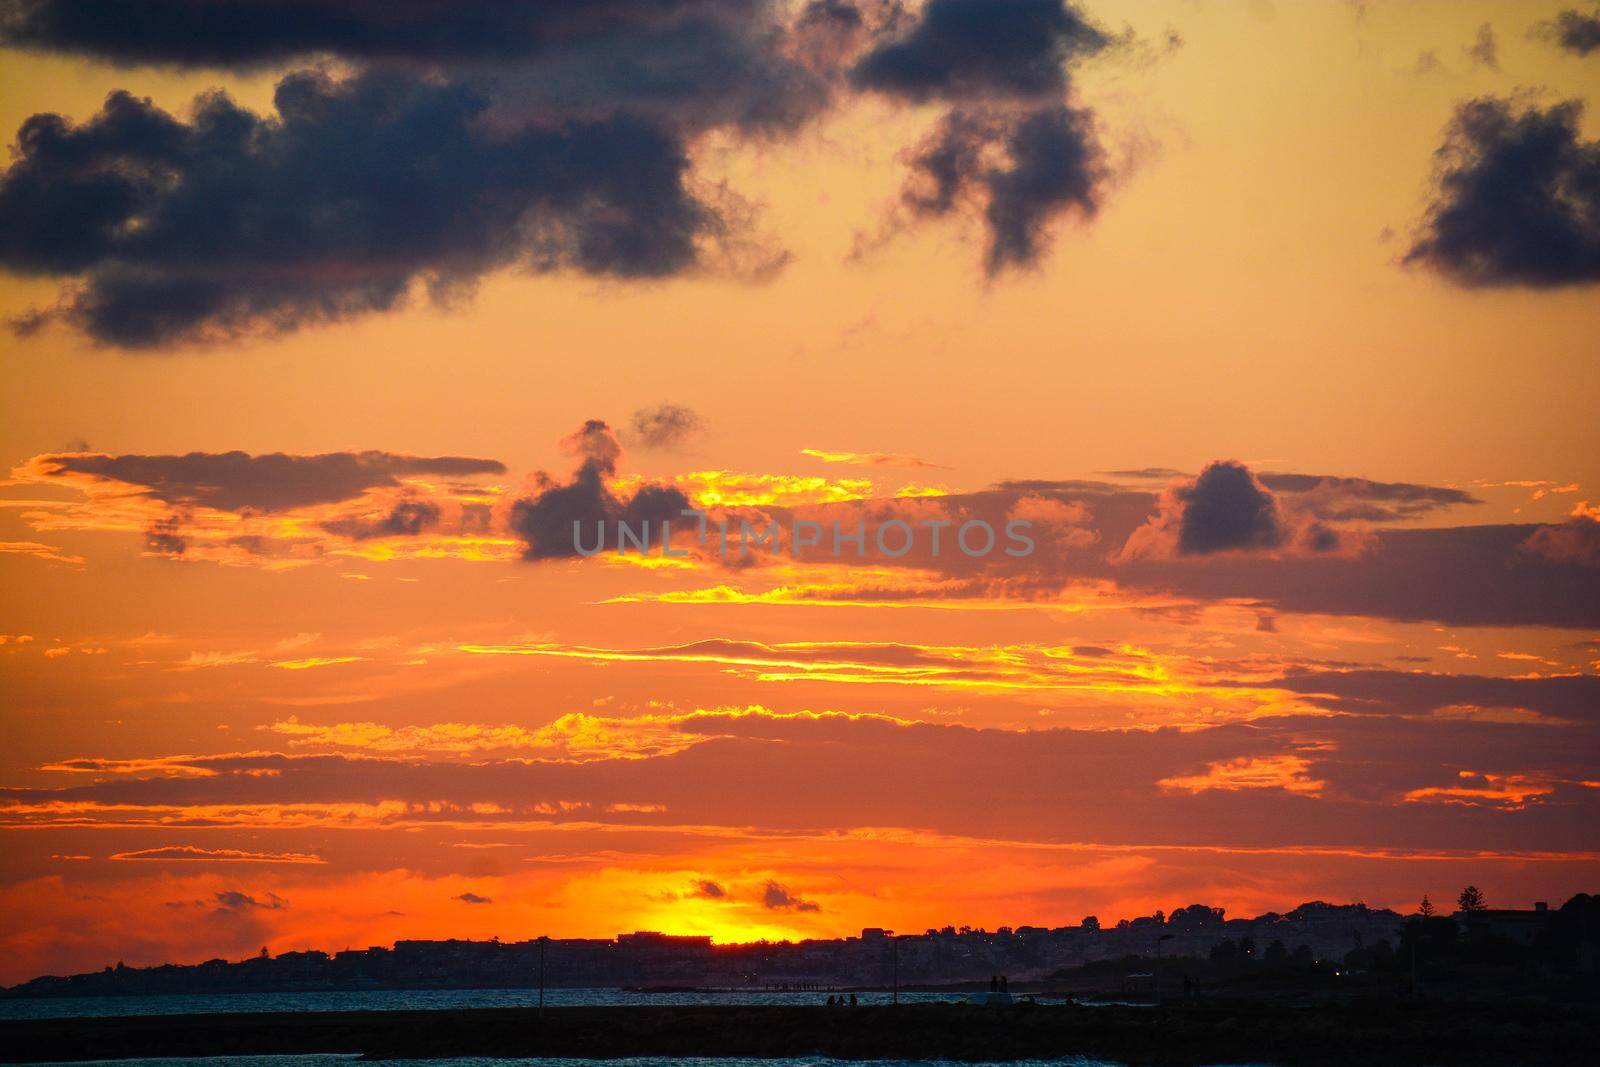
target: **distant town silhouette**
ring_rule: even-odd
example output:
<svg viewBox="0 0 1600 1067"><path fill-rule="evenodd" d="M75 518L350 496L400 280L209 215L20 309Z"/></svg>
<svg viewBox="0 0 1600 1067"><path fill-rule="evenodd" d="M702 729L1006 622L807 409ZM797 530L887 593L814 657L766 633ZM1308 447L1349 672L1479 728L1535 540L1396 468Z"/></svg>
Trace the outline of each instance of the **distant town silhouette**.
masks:
<svg viewBox="0 0 1600 1067"><path fill-rule="evenodd" d="M1429 983L1471 976L1478 982L1539 980L1565 974L1595 975L1600 954L1600 895L1578 894L1554 909L1541 902L1528 909L1491 909L1477 888L1468 886L1446 916L1425 896L1414 914L1317 901L1251 918L1227 918L1223 909L1199 904L1104 925L1093 915L1074 925L1001 927L995 930L949 926L909 935L872 927L851 938L733 944L714 944L711 938L640 931L608 939L402 940L390 947L260 954L240 961L216 959L193 965L115 966L79 975L39 977L4 991L7 997L227 992L616 986L643 989L826 989L988 984L991 991L1019 981L1041 986L1113 988L1123 993L1197 997L1207 990L1260 982L1354 980L1403 996L1420 995Z"/></svg>

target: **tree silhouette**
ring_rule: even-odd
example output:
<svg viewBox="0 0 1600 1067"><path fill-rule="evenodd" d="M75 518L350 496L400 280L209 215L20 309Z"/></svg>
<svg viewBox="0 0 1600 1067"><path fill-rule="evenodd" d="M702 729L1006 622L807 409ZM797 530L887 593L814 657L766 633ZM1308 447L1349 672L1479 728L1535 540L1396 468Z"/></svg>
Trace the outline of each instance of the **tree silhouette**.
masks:
<svg viewBox="0 0 1600 1067"><path fill-rule="evenodd" d="M1080 925L1086 929L1098 931L1100 928L1100 923L1097 917L1093 915L1088 915L1082 920Z"/></svg>
<svg viewBox="0 0 1600 1067"><path fill-rule="evenodd" d="M1435 908L1426 894L1425 894L1421 901L1419 908L1419 914L1425 918L1431 918L1435 913Z"/></svg>
<svg viewBox="0 0 1600 1067"><path fill-rule="evenodd" d="M1468 885L1461 892L1458 898L1458 907L1465 912L1474 912L1486 910L1486 904L1482 893L1475 885Z"/></svg>

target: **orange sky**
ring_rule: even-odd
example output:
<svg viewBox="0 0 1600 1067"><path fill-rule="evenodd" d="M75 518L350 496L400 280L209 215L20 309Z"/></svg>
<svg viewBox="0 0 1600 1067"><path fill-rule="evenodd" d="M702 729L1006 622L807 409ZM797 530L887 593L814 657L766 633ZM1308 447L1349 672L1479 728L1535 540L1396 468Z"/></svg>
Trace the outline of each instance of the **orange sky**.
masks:
<svg viewBox="0 0 1600 1067"><path fill-rule="evenodd" d="M1465 100L1600 107L1600 58L1559 48L1548 25L1560 3L1173 3L1083 4L1104 39L1025 100L990 66L934 90L868 78L877 51L920 40L921 5L846 42L801 36L802 5L724 4L827 86L801 120L743 125L693 102L623 101L682 141L689 193L719 217L690 264L636 278L569 249L643 165L626 159L610 185L519 218L554 270L476 246L409 260L289 247L287 268L245 242L182 245L174 261L139 250L155 213L117 229L118 253L70 260L72 222L0 247L0 315L58 309L42 330L5 334L0 397L0 982L104 966L386 943L398 937L600 935L641 928L743 939L1116 918L1200 901L1249 914L1318 898L1404 908L1472 882L1506 906L1593 890L1600 870L1600 449L1594 266L1556 284L1460 283L1438 259L1402 263L1442 196L1435 153ZM87 124L116 87L189 122L196 94L222 86L240 106L270 116L279 81L320 63L335 90L382 66L433 85L489 69L499 80L487 122L541 131L571 120L595 52L623 33L606 20L529 57L365 56L325 47L241 64L12 39L0 65L0 125L13 132L42 111ZM678 556L573 558L530 531L568 488L616 509L670 485L716 519L834 523L1031 521L1032 556L772 554L730 563L676 522ZM1027 228L1028 258L989 277L1004 172L1022 149L1000 135L942 217L920 217L901 191L950 111L1005 129L1062 102L1091 114L1103 157L1093 212L1053 207ZM118 274L235 284L257 311L130 347L70 310ZM395 306L318 317L273 286L323 294L396 268L412 293ZM21 233L25 179L62 198L78 188L28 143L0 185L0 219ZM178 197L204 170L184 156L150 195ZM348 198L279 203L292 219L337 218ZM404 205L419 221L469 213L468 197ZM563 52L565 87L558 107L540 81ZM381 188L412 173L389 146ZM768 881L789 887L793 904L765 906ZM146 165L109 147L111 174Z"/></svg>

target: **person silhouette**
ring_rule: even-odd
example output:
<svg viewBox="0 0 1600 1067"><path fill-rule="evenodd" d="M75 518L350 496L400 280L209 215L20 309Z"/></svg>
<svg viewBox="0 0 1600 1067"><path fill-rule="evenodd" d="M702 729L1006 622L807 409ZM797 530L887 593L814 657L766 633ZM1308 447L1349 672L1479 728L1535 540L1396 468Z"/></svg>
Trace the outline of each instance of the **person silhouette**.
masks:
<svg viewBox="0 0 1600 1067"><path fill-rule="evenodd" d="M849 996L849 1007L856 1008L858 1003L856 994L852 992Z"/></svg>
<svg viewBox="0 0 1600 1067"><path fill-rule="evenodd" d="M827 999L826 1005L829 1009L836 1007L836 999L833 995L829 995Z"/></svg>
<svg viewBox="0 0 1600 1067"><path fill-rule="evenodd" d="M994 992L998 991L1000 987L998 975L992 975L989 986L990 991Z"/></svg>
<svg viewBox="0 0 1600 1067"><path fill-rule="evenodd" d="M1002 974L999 978L999 987L1001 991L1007 991L1008 987L1008 977Z"/></svg>

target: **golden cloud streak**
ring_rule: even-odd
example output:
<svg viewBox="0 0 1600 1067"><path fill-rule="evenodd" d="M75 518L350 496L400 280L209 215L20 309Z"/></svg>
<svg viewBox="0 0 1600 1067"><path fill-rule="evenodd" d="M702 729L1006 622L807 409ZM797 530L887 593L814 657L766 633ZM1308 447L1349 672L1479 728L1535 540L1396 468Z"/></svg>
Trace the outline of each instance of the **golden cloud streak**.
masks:
<svg viewBox="0 0 1600 1067"><path fill-rule="evenodd" d="M1219 685L1173 677L1170 668L1147 654L1128 652L1116 657L1077 658L1070 646L1019 645L1003 646L949 646L839 642L760 643L711 640L680 646L640 649L611 649L550 643L457 645L458 650L469 654L550 657L597 663L676 663L714 665L762 682L816 681L843 684L884 684L984 691L1087 691L1166 698L1214 696L1277 706L1286 698L1282 691L1238 685Z"/></svg>
<svg viewBox="0 0 1600 1067"><path fill-rule="evenodd" d="M229 849L207 849L190 846L163 846L147 849L113 854L107 858L114 861L174 862L284 863L302 865L306 864L317 865L327 863L324 859L314 854L291 852L268 853Z"/></svg>
<svg viewBox="0 0 1600 1067"><path fill-rule="evenodd" d="M250 509L226 510L193 503L173 504L159 499L148 487L66 469L57 456L37 456L13 470L8 485L48 485L77 493L77 499L59 500L37 499L0 501L0 506L18 510L32 529L42 532L111 532L149 536L153 532L166 536L169 549L182 542L181 553L154 546L148 551L184 560L285 570L327 559L353 559L369 562L453 558L473 562L514 560L521 554L516 538L479 532L466 516L471 508L483 514L504 503L509 491L501 485L446 484L427 477L397 477L394 485L371 488L349 500L264 512ZM382 536L381 523L398 503L421 500L440 509L440 526L408 535ZM368 524L377 535L353 538L334 532L343 524ZM58 562L81 563L80 559L62 554Z"/></svg>
<svg viewBox="0 0 1600 1067"><path fill-rule="evenodd" d="M934 463L913 455L900 453L833 451L802 447L800 454L831 464L939 469L950 469L944 465Z"/></svg>
<svg viewBox="0 0 1600 1067"><path fill-rule="evenodd" d="M1044 841L998 836L977 837L912 827L874 826L834 829L781 829L744 825L618 822L589 819L529 819L510 811L503 820L451 803L412 804L390 801L376 804L215 806L140 806L58 801L36 807L44 815L81 817L4 823L7 829L147 829L156 826L185 831L270 830L389 830L492 831L498 834L637 834L642 832L730 842L814 844L834 848L849 844L909 845L921 849L1012 849L1035 854L1168 854L1342 858L1402 862L1600 862L1600 850L1452 849L1394 846L1320 845L1292 842L1271 845L1181 844L1159 841ZM630 814L627 805L612 805L599 810L611 814ZM0 817L15 811L16 805L0 806ZM86 818L95 814L116 816L110 819Z"/></svg>
<svg viewBox="0 0 1600 1067"><path fill-rule="evenodd" d="M1484 774L1464 770L1457 773L1463 785L1448 787L1425 787L1408 791L1403 798L1408 802L1431 802L1502 808L1506 810L1521 810L1535 805L1554 793L1559 785L1588 784L1540 776L1515 774L1504 775Z"/></svg>
<svg viewBox="0 0 1600 1067"><path fill-rule="evenodd" d="M1273 789L1309 796L1319 796L1328 783L1309 777L1310 760L1293 754L1267 757L1245 757L1209 763L1204 773L1190 776L1178 776L1160 780L1156 783L1162 789L1179 792L1197 793L1209 790L1235 791L1240 790Z"/></svg>
<svg viewBox="0 0 1600 1067"><path fill-rule="evenodd" d="M861 478L833 479L817 476L739 472L728 470L701 470L680 474L669 480L699 508L780 506L789 507L850 502L869 499L879 495L873 480ZM612 488L627 497L647 481L638 475L625 475L616 479Z"/></svg>
<svg viewBox="0 0 1600 1067"><path fill-rule="evenodd" d="M81 566L86 562L82 557L68 554L53 546L39 542L23 541L0 541L0 554L22 555L32 557L47 562L60 563L72 566Z"/></svg>

